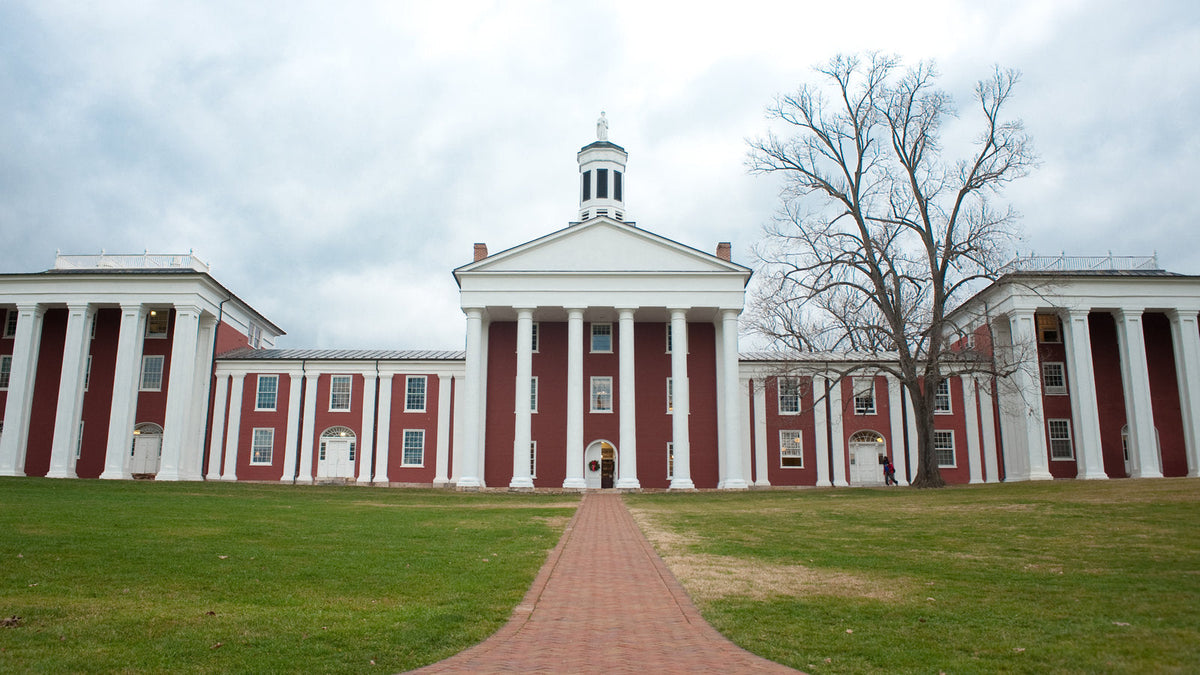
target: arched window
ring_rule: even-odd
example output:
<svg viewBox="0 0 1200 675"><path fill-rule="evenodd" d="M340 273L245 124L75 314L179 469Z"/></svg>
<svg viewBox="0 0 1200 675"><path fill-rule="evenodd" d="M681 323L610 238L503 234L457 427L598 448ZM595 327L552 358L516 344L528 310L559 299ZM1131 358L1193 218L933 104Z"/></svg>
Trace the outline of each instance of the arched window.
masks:
<svg viewBox="0 0 1200 675"><path fill-rule="evenodd" d="M879 434L877 432L864 430L857 432L850 437L849 442L854 443L883 443L884 441L883 437Z"/></svg>

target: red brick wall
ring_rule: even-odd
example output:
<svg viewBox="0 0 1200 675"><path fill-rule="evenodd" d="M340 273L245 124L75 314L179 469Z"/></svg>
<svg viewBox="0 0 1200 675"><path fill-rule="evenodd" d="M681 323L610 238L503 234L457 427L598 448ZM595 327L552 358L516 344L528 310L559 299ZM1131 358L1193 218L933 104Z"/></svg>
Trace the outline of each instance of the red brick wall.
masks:
<svg viewBox="0 0 1200 675"><path fill-rule="evenodd" d="M392 408L389 429L388 476L391 482L432 483L436 472L436 450L439 431L437 427L437 412L440 393L439 381L436 375L426 374L426 400L424 412L405 412L408 375L395 375L392 379ZM424 448L423 467L402 467L404 436L405 430L424 430Z"/></svg>
<svg viewBox="0 0 1200 675"><path fill-rule="evenodd" d="M816 485L817 450L814 421L814 400L811 377L801 378L801 411L797 414L780 414L778 400L778 378L772 377L765 381L765 411L755 411L755 416L764 415L767 423L766 442L767 478L771 485ZM803 433L803 468L782 468L780 456L780 434L781 430L799 430Z"/></svg>

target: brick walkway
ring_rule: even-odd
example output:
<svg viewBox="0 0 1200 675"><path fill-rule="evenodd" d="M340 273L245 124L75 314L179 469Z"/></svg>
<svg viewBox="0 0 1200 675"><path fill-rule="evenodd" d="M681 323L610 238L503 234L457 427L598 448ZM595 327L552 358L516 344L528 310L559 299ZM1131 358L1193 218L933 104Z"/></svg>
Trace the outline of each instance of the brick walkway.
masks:
<svg viewBox="0 0 1200 675"><path fill-rule="evenodd" d="M587 493L568 528L507 624L486 641L453 657L417 671L423 673L477 672L796 672L746 652L724 638L702 619L692 602L637 527L618 494Z"/></svg>

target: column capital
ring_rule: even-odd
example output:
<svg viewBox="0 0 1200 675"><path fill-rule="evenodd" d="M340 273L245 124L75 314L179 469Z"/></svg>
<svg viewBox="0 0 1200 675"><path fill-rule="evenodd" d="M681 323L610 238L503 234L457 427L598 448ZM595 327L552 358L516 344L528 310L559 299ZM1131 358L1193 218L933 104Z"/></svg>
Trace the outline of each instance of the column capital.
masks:
<svg viewBox="0 0 1200 675"><path fill-rule="evenodd" d="M615 307L616 310L621 318L628 316L632 318L634 313L639 309L635 307Z"/></svg>
<svg viewBox="0 0 1200 675"><path fill-rule="evenodd" d="M1112 312L1118 321L1140 320L1145 311L1144 308L1136 307L1119 307Z"/></svg>
<svg viewBox="0 0 1200 675"><path fill-rule="evenodd" d="M18 313L33 313L34 315L39 317L43 315L47 309L47 305L40 303L22 303L18 302L16 305Z"/></svg>
<svg viewBox="0 0 1200 675"><path fill-rule="evenodd" d="M481 319L486 308L481 307L463 307L462 309L465 314L470 318L474 318Z"/></svg>
<svg viewBox="0 0 1200 675"><path fill-rule="evenodd" d="M87 312L92 306L92 304L87 302L68 302L67 307L69 312Z"/></svg>
<svg viewBox="0 0 1200 675"><path fill-rule="evenodd" d="M516 305L511 308L517 311L518 315L526 314L532 317L533 312L537 309L537 306Z"/></svg>
<svg viewBox="0 0 1200 675"><path fill-rule="evenodd" d="M204 310L199 305L191 304L174 304L172 307L175 311L177 315L182 314L193 314L200 315Z"/></svg>

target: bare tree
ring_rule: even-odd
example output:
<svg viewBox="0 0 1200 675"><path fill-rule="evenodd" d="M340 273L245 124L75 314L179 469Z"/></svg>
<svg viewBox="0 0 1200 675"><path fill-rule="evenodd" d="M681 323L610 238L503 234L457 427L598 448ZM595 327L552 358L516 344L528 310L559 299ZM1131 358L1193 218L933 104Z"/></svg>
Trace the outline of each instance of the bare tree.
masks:
<svg viewBox="0 0 1200 675"><path fill-rule="evenodd" d="M1002 117L1019 77L1015 71L998 69L977 85L974 96L983 126L967 159L944 159L940 136L946 119L956 115L950 95L936 87L937 72L931 63L920 63L902 72L897 57L876 54L836 57L817 69L817 82L802 85L796 93L776 98L767 115L786 124L792 134L784 139L772 134L750 142L749 165L753 173L781 173L785 178L781 193L782 209L758 247L760 288L750 309L756 329L781 346L792 349L842 349L889 354L883 368L892 370L912 399L918 430L918 464L913 486L944 486L933 445L934 396L951 360L963 367L949 350L954 337L945 315L987 279L994 279L1013 242L1015 211L991 202L1007 183L1027 174L1037 161L1021 122Z"/></svg>

